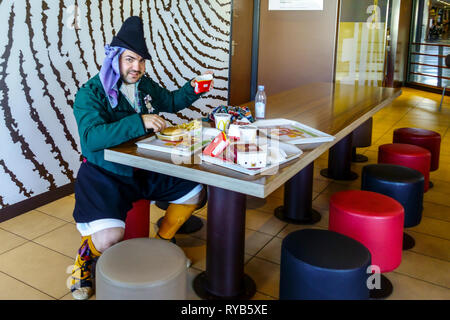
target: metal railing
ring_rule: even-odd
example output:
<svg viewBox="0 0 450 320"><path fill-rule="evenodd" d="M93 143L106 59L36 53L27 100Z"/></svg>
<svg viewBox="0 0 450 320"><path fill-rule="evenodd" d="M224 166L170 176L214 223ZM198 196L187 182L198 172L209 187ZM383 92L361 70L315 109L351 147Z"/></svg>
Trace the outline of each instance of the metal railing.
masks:
<svg viewBox="0 0 450 320"><path fill-rule="evenodd" d="M443 69L450 69L445 64L445 60L446 54L444 54L444 48L450 48L450 45L445 44L425 43L412 43L410 53L412 61L414 56L420 56L437 57L437 64L423 63L414 61L410 62L409 74L417 75L427 77L437 78L437 87L442 88L442 79L446 80L450 80L450 77L443 76ZM428 67L437 68L436 74L432 74L419 72L410 70L412 65L424 66ZM421 52L420 46L438 47L438 53L436 54Z"/></svg>

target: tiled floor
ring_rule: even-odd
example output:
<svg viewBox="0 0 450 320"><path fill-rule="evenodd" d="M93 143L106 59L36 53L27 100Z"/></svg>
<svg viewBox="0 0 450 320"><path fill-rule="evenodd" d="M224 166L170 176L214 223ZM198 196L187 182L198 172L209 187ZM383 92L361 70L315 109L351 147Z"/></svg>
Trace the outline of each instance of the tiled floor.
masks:
<svg viewBox="0 0 450 320"><path fill-rule="evenodd" d="M440 95L404 88L402 96L374 116L373 145L358 152L369 156L369 163L376 163L378 145L391 142L393 128L407 126L416 126L438 131L442 136L440 169L430 174L435 186L426 193L422 223L407 230L416 240L416 247L403 253L401 266L386 275L394 284L394 292L388 299L450 299L450 98L446 97L443 112L437 112ZM0 224L0 299L72 299L66 283L80 239L72 217L74 196L66 197ZM279 292L280 247L282 239L292 231L304 227L283 223L273 216L273 209L282 204L283 190L278 190L264 200L255 198L248 199L246 223L245 271L255 280L257 287L256 299L277 299ZM359 188L360 180L348 183L331 181L319 175L320 169L327 166L327 154L323 154L315 163L314 198L313 207L322 213L322 219L313 228L327 229L328 220L328 199L334 192L351 188ZM177 236L177 242L194 263L189 271L189 285L192 289L193 277L205 269L206 232L205 227L193 235ZM152 236L154 235L155 223L164 212L153 206L151 210ZM360 174L363 164L354 164L352 169ZM206 209L197 215L206 220ZM197 299L191 288L189 298Z"/></svg>

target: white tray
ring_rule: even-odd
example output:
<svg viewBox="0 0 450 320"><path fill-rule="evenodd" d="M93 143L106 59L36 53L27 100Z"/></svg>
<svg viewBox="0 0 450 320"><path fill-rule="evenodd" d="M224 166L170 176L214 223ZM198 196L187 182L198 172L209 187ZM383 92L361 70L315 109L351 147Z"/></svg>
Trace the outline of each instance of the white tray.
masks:
<svg viewBox="0 0 450 320"><path fill-rule="evenodd" d="M159 139L155 136L151 136L151 137L144 139L135 143L140 148L164 152L174 154L176 155L189 156L196 152L201 150L204 144L208 144L208 141L199 141L189 146L183 145L182 142L176 142L164 141Z"/></svg>
<svg viewBox="0 0 450 320"><path fill-rule="evenodd" d="M157 138L157 136L152 136L136 142L136 144L139 148L143 148L158 151L179 155L185 156L189 156L201 150L205 146L211 142L220 132L220 131L214 128L202 128L202 141L199 140L189 146L183 145L182 141L178 143L177 142L165 141ZM159 135L160 137L164 137L163 135ZM197 136L196 132L193 134Z"/></svg>
<svg viewBox="0 0 450 320"><path fill-rule="evenodd" d="M271 142L271 139L267 139L267 143L270 145L278 144L279 148L283 150L286 153L287 157L286 159L279 162L269 164L269 165L263 168L248 169L241 166L235 163L226 161L219 158L212 157L202 154L200 156L203 161L223 167L227 168L243 173L250 175L254 175L263 173L271 169L275 168L281 164L285 163L299 157L303 152L297 147L291 144L284 143L280 141Z"/></svg>
<svg viewBox="0 0 450 320"><path fill-rule="evenodd" d="M303 144L318 143L332 141L336 138L335 137L303 124L296 121L280 118L275 119L259 120L252 124L273 139L278 139L283 142L293 144ZM291 130L298 130L297 132L293 132L293 136L271 134L271 128L276 128L278 127L284 127Z"/></svg>

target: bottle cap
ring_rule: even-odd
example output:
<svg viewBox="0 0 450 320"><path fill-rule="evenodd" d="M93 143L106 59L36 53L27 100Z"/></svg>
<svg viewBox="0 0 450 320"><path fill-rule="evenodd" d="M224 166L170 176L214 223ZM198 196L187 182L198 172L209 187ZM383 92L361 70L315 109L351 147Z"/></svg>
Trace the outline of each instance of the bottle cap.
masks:
<svg viewBox="0 0 450 320"><path fill-rule="evenodd" d="M264 90L264 85L258 85L258 90Z"/></svg>

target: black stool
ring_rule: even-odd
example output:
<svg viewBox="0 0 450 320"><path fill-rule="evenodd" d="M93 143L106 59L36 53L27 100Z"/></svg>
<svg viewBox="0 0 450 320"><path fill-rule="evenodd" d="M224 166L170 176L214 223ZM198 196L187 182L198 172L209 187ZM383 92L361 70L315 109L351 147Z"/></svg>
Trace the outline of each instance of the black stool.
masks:
<svg viewBox="0 0 450 320"><path fill-rule="evenodd" d="M404 208L405 219L404 224L405 228L416 226L420 223L422 217L424 188L424 176L418 171L404 166L388 164L374 164L364 166L362 170L361 190L371 191L383 194L397 200ZM414 239L409 234L403 233L403 250L411 249L415 243Z"/></svg>
<svg viewBox="0 0 450 320"><path fill-rule="evenodd" d="M316 229L304 229L298 231L294 231L284 238L282 245L280 272L280 300L295 300L299 299L316 300L361 300L369 298L369 289L367 284L368 274L368 268L371 263L371 255L368 249L358 241L333 231Z"/></svg>
<svg viewBox="0 0 450 320"><path fill-rule="evenodd" d="M360 147L367 147L371 146L372 138L373 118L370 118L362 124L356 129L352 132L352 162L366 162L369 160L366 156L356 153L356 148Z"/></svg>

